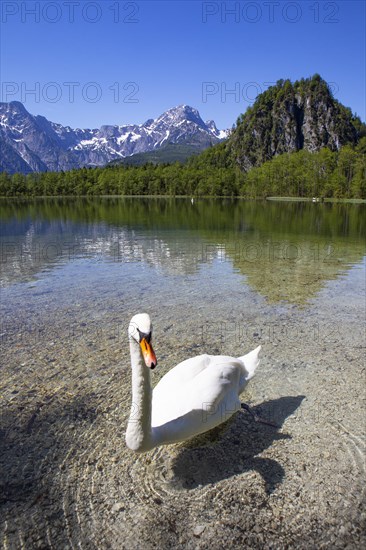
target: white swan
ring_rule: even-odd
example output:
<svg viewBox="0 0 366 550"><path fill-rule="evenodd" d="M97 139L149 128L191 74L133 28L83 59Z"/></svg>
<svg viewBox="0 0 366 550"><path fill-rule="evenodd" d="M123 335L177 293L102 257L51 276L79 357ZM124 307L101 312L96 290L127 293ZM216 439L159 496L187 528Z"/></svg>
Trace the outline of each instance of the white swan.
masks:
<svg viewBox="0 0 366 550"><path fill-rule="evenodd" d="M213 428L226 420L241 408L239 397L247 382L253 375L259 363L258 355L261 346L242 357L200 355L183 361L167 373L152 391L150 380L150 369L156 368L157 362L151 343L152 325L148 314L137 314L131 320L128 331L129 336L132 371L132 405L126 433L126 444L132 451L145 452L157 446L183 441Z"/></svg>

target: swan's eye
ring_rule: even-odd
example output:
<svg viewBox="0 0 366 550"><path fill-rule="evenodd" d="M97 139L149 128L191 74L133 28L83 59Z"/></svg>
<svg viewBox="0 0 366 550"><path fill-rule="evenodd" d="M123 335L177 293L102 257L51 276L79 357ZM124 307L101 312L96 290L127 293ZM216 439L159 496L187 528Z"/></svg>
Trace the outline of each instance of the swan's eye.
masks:
<svg viewBox="0 0 366 550"><path fill-rule="evenodd" d="M140 344L143 339L146 340L147 343L150 344L151 338L151 332L147 334L145 333L144 333L138 329L137 328L139 335L139 343L140 341Z"/></svg>

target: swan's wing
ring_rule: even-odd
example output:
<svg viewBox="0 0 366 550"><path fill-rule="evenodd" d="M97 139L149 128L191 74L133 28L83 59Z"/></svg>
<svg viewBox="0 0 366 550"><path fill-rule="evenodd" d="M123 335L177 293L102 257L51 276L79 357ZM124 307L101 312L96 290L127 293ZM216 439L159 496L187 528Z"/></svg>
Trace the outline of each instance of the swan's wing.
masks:
<svg viewBox="0 0 366 550"><path fill-rule="evenodd" d="M203 354L183 361L174 367L161 379L157 385L154 390L155 391L159 388L160 392L164 386L165 387L170 384L177 384L178 382L182 383L191 380L210 365L211 359L211 355Z"/></svg>
<svg viewBox="0 0 366 550"><path fill-rule="evenodd" d="M153 390L155 396L161 395L163 397L172 392L177 392L184 385L193 383L196 378L204 371L212 372L212 368L216 365L223 365L237 362L238 360L232 357L226 356L214 356L203 354L183 361L170 370L159 382ZM245 368L243 364L241 368Z"/></svg>
<svg viewBox="0 0 366 550"><path fill-rule="evenodd" d="M182 362L166 374L153 391L152 412L152 426L159 426L182 417L188 418L194 410L198 413L193 415L196 419L192 428L197 428L198 417L201 419L209 414L211 422L216 414L223 414L218 410L224 408L230 417L240 406L238 398L239 390L245 373L243 364L238 360L231 357L202 355ZM215 425L223 421L219 420Z"/></svg>

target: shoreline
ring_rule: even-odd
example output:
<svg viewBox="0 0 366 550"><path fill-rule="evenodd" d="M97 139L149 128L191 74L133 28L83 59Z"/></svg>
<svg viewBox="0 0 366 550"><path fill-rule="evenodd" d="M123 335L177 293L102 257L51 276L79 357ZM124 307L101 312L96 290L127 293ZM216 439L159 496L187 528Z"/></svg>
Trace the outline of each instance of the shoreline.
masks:
<svg viewBox="0 0 366 550"><path fill-rule="evenodd" d="M23 195L19 196L0 196L0 200L4 201L9 200L23 200L28 201L35 200L74 199L96 199L100 198L117 199L131 198L146 199L187 199L196 201L203 200L223 200L221 199L236 201L249 201L300 202L312 202L320 204L328 203L341 204L366 204L366 199L344 198L318 198L315 202L312 197L283 197L279 196L267 197L251 197L224 195L222 196L212 196L206 195L202 196L188 195L62 195L30 196Z"/></svg>

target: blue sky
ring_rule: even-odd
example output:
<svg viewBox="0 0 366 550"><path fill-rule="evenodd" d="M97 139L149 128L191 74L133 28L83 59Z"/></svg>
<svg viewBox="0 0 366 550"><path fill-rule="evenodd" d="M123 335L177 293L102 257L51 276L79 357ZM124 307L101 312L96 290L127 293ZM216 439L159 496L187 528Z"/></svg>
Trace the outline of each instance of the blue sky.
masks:
<svg viewBox="0 0 366 550"><path fill-rule="evenodd" d="M75 0L31 1L1 0L1 101L19 100L34 114L42 114L52 121L75 127L98 127L104 124L142 123L149 118L154 118L169 108L184 103L196 107L204 120L214 119L219 128L229 128L260 92L280 78L296 79L318 73L330 84L336 97L365 120L365 1L270 1L125 1L111 0L93 1Z"/></svg>

